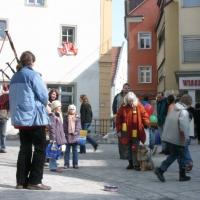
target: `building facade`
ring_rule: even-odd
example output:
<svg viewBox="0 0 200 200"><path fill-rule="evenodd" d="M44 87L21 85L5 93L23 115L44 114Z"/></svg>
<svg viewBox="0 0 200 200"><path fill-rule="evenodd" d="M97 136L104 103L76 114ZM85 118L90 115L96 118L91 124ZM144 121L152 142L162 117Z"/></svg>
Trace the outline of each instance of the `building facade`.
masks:
<svg viewBox="0 0 200 200"><path fill-rule="evenodd" d="M155 98L157 91L157 68L156 55L157 44L155 28L155 23L159 15L159 10L155 1L150 0L136 1L126 1L127 8L126 9L125 26L126 32L125 34L127 39L128 47L128 81L136 95L141 98L147 97L151 99Z"/></svg>
<svg viewBox="0 0 200 200"><path fill-rule="evenodd" d="M158 23L156 27L157 32L158 48L157 60L158 70L158 90L167 92L182 93L189 93L193 99L193 103L200 102L200 83L199 79L200 71L200 28L198 25L198 20L200 17L200 1L192 0L189 1L185 0L176 0L172 1L162 0L158 0L158 6L160 7L161 13Z"/></svg>
<svg viewBox="0 0 200 200"><path fill-rule="evenodd" d="M110 42L112 33L110 29L106 29L111 25L111 0L108 4L106 0L88 0L84 1L74 0L61 0L57 2L53 0L21 0L17 1L7 0L0 0L1 5L0 10L0 44L2 44L5 34L3 29L8 29L14 43L18 56L25 50L31 50L36 56L35 70L39 71L42 75L49 88L57 88L61 95L61 100L65 111L68 104L73 103L79 107L79 97L82 93L88 95L91 104L94 112L94 117L98 118L100 114L100 89L102 82L101 71L102 65L100 60L103 56L108 54L109 48L111 48ZM12 62L14 55L6 38L1 53L0 62L2 70L6 68L5 62ZM10 76L13 74L8 70L4 71ZM72 49L68 48L68 43L73 45ZM106 62L111 64L111 58L108 58ZM13 61L12 65L15 68L17 62ZM106 19L109 24L105 24L105 17ZM83 7L88 9L83 11Z"/></svg>
<svg viewBox="0 0 200 200"><path fill-rule="evenodd" d="M110 117L110 104L111 56L111 50L112 32L110 27L112 27L112 1L104 0L87 0L83 1L77 0L20 0L16 1L8 0L0 0L0 47L2 47L0 52L0 68L3 70L11 77L12 73L5 63L9 62L14 69L17 64L15 59L13 62L14 54L9 43L8 38L4 42L5 34L4 30L7 29L13 41L18 57L23 51L30 50L35 54L36 58L34 69L42 74L43 79L49 88L57 88L60 93L60 99L65 113L69 104L74 103L77 107L78 113L80 106L79 97L82 93L87 95L92 106L93 116L96 119ZM4 78L0 77L1 84ZM9 80L4 76L5 82ZM105 77L105 73L110 76Z"/></svg>

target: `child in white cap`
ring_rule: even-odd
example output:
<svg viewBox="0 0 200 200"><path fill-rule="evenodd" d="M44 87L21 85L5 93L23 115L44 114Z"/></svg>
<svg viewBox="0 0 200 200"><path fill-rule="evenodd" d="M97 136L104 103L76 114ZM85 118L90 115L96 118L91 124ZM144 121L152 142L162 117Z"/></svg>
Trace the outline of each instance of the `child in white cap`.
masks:
<svg viewBox="0 0 200 200"><path fill-rule="evenodd" d="M49 126L49 134L50 142L56 142L57 145L61 145L66 144L67 140L66 142L65 134L63 129L63 125L61 115L62 114L61 109L61 104L59 100L56 100L51 103L51 111L52 111L49 115L51 122L51 123ZM50 171L58 172L62 172L62 169L58 168L57 165L56 159L52 158L50 158L49 161L49 167Z"/></svg>
<svg viewBox="0 0 200 200"><path fill-rule="evenodd" d="M63 123L64 130L66 137L67 141L65 154L64 159L64 168L69 168L70 166L70 152L72 146L72 152L73 156L72 163L73 168L78 169L78 153L77 149L78 145L78 140L81 127L80 119L76 113L76 106L72 104L68 106L68 112L66 117L64 118Z"/></svg>

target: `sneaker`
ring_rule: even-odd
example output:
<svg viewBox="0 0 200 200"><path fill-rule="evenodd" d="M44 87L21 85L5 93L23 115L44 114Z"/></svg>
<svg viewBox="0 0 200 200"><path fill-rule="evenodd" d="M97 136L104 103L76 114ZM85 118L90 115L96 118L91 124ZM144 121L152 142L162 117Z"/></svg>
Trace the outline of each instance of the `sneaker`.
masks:
<svg viewBox="0 0 200 200"><path fill-rule="evenodd" d="M36 184L36 185L29 184L27 187L27 189L32 190L51 190L51 187L43 184L41 182L40 184Z"/></svg>
<svg viewBox="0 0 200 200"><path fill-rule="evenodd" d="M164 178L163 173L160 168L155 168L155 171L154 172L159 180L162 182L165 182L165 176Z"/></svg>
<svg viewBox="0 0 200 200"><path fill-rule="evenodd" d="M56 168L58 169L52 169L49 171L60 173L62 173L64 171L60 168Z"/></svg>
<svg viewBox="0 0 200 200"><path fill-rule="evenodd" d="M73 166L74 169L78 169L79 168L78 165Z"/></svg>

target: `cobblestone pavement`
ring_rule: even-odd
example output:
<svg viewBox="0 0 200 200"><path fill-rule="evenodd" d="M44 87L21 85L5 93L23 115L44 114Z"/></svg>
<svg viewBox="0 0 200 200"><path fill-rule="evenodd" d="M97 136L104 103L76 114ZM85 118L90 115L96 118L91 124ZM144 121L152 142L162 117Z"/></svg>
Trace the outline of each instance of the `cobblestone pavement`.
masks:
<svg viewBox="0 0 200 200"><path fill-rule="evenodd" d="M87 154L83 154L79 155L79 169L68 169L60 174L53 172L51 172L45 167L43 183L52 186L52 191L15 190L15 185L16 162L19 146L19 140L9 140L7 143L7 154L0 153L0 200L56 200L72 200L76 199L97 200L103 199L108 200L184 200L200 200L200 145L198 145L193 140L193 144L190 147L194 162L194 166L193 170L190 174L192 180L188 182L178 182L178 172L177 163L174 163L165 174L166 182L164 183L159 182L152 171L147 171L143 172L125 169L128 164L126 160L120 160L118 156L118 149L116 144L100 144L98 149L95 153L89 144L87 146ZM110 184L118 187L118 191L116 192L103 191L105 184ZM157 153L153 158L155 165L158 165L166 157ZM59 160L59 165L63 167L63 159Z"/></svg>

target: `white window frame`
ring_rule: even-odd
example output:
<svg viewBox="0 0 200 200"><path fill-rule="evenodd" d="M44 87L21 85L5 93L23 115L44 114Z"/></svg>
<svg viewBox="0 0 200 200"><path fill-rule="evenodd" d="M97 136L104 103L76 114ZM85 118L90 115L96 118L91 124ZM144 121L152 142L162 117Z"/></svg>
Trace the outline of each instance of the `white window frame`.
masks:
<svg viewBox="0 0 200 200"><path fill-rule="evenodd" d="M70 42L74 44L76 44L76 36L77 28L76 26L68 25L61 25L61 43L66 42ZM63 34L63 32L64 30L62 29L66 29L67 33L65 34ZM73 33L71 34L69 34L69 32L71 29ZM66 37L66 40L64 40L64 37Z"/></svg>
<svg viewBox="0 0 200 200"><path fill-rule="evenodd" d="M140 66L142 65L138 66L138 83L146 83L144 84L148 83L152 83L152 66L148 65ZM142 81L142 76L144 76L143 80Z"/></svg>
<svg viewBox="0 0 200 200"><path fill-rule="evenodd" d="M62 104L62 111L65 112L66 112L66 110L69 104L75 104L75 85L71 84L70 85L64 84L53 84L49 83L48 85L47 83L47 86L50 92L50 89L57 89L59 93L59 99ZM66 102L62 100L62 96L63 97L65 96L70 96L71 98L71 102ZM67 89L71 88L71 91L64 91L64 88L69 88Z"/></svg>
<svg viewBox="0 0 200 200"><path fill-rule="evenodd" d="M5 21L5 28L2 27L0 23L0 31L1 31L0 34L0 40L3 40L5 37L5 31L7 28L7 24L8 26L7 20L3 19L0 19L0 22L3 24Z"/></svg>
<svg viewBox="0 0 200 200"><path fill-rule="evenodd" d="M152 47L152 36L151 32L138 32L138 49L151 49ZM144 47L142 47L142 39L144 43ZM148 44L148 40L149 42L149 47L147 46Z"/></svg>
<svg viewBox="0 0 200 200"><path fill-rule="evenodd" d="M182 0L182 7L186 8L195 7L200 7L200 1L198 0Z"/></svg>
<svg viewBox="0 0 200 200"><path fill-rule="evenodd" d="M44 7L45 5L45 0L41 0L44 2L40 3L40 0L26 0L26 4L30 6L35 6Z"/></svg>
<svg viewBox="0 0 200 200"><path fill-rule="evenodd" d="M183 36L182 39L183 45L182 49L183 55L183 63L200 63L200 56L199 58L200 52L200 35L196 36L192 36L191 35L187 36ZM186 54L190 54L189 53L191 54L190 57L186 56ZM192 54L193 52L193 56Z"/></svg>

